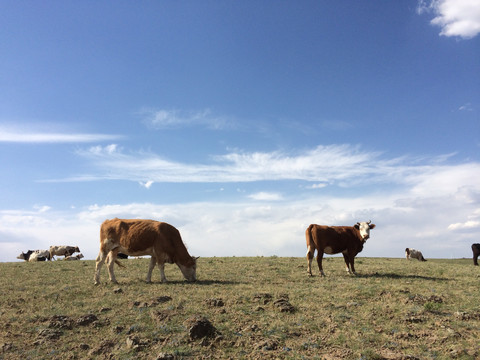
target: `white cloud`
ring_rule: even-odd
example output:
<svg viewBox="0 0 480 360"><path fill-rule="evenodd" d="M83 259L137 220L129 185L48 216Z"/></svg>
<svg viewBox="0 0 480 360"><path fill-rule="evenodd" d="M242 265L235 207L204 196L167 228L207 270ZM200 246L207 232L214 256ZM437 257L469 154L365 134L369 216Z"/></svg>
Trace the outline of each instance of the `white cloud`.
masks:
<svg viewBox="0 0 480 360"><path fill-rule="evenodd" d="M248 196L251 199L259 201L278 201L283 199L282 195L278 193L268 192L257 192L259 193L255 193Z"/></svg>
<svg viewBox="0 0 480 360"><path fill-rule="evenodd" d="M473 111L472 105L469 103L467 103L465 104L461 106L460 106L458 110L461 111Z"/></svg>
<svg viewBox="0 0 480 360"><path fill-rule="evenodd" d="M326 183L315 183L317 184L313 184L306 187L308 189L319 189L327 187L329 185Z"/></svg>
<svg viewBox="0 0 480 360"><path fill-rule="evenodd" d="M470 220L463 223L458 223L450 224L448 227L449 230L454 230L473 229L480 228L480 221L476 221Z"/></svg>
<svg viewBox="0 0 480 360"><path fill-rule="evenodd" d="M31 132L30 130L18 127L8 127L2 126L0 129L0 142L21 143L80 143L93 142L106 141L123 138L123 136L116 135L102 134L72 133L44 132Z"/></svg>
<svg viewBox="0 0 480 360"><path fill-rule="evenodd" d="M418 13L428 12L432 12L435 14L435 18L431 20L431 24L441 27L440 35L447 36L447 37L454 36L467 39L475 37L480 31L480 2L477 0L435 0L429 1L419 0Z"/></svg>
<svg viewBox="0 0 480 360"><path fill-rule="evenodd" d="M145 189L149 189L152 186L154 182L152 181L142 182L140 181L139 183L141 186L147 188Z"/></svg>
<svg viewBox="0 0 480 360"><path fill-rule="evenodd" d="M178 182L182 183L195 182L248 182L268 180L301 180L317 182L341 182L345 184L377 181L394 176L397 178L409 171L408 167L403 168L398 166L400 159L384 160L379 159L380 153L361 151L360 148L343 145L322 146L296 154L288 154L280 151L270 152L233 152L223 155L213 156L207 164L197 164L176 162L163 158L155 154L142 152L125 154L119 149L110 145L106 148L98 146L85 150L81 150L76 153L91 160L95 167L97 175L83 175L55 181L90 181L94 179L109 179L128 180L138 182L147 178L155 182Z"/></svg>
<svg viewBox="0 0 480 360"><path fill-rule="evenodd" d="M208 109L197 111L173 110L159 109L161 110L151 109L143 109L140 113L141 116L145 117L145 123L150 126L156 129L175 128L195 126L202 126L210 129L217 130L229 128L233 125L231 121L223 117L216 116Z"/></svg>

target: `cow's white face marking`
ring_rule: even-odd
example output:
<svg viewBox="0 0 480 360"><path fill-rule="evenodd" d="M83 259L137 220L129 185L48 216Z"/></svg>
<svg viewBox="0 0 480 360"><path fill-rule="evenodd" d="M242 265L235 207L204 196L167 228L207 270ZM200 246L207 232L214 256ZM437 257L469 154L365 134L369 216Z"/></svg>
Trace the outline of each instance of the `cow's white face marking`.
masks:
<svg viewBox="0 0 480 360"><path fill-rule="evenodd" d="M363 240L366 241L370 236L370 229L372 229L376 226L373 224L371 226L370 222L360 222L356 224L356 226L358 229Z"/></svg>

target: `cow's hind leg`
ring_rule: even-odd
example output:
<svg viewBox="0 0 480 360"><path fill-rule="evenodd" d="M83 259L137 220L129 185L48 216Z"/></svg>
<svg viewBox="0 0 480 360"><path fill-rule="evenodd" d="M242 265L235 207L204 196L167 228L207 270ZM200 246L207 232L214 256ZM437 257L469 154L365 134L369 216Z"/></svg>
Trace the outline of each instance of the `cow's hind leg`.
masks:
<svg viewBox="0 0 480 360"><path fill-rule="evenodd" d="M311 249L313 248L309 246L308 249L307 254L306 254L308 266L307 267L307 273L310 275L308 276L313 276L312 272L311 265L314 255L314 253L315 249Z"/></svg>
<svg viewBox="0 0 480 360"><path fill-rule="evenodd" d="M96 267L94 279L96 285L100 284L100 271L107 257L108 253L108 252L101 250L100 251L96 259Z"/></svg>
<svg viewBox="0 0 480 360"><path fill-rule="evenodd" d="M316 256L317 263L319 270L320 274L322 277L325 276L325 273L324 273L322 264L323 256L324 255L323 251L317 250L317 258Z"/></svg>
<svg viewBox="0 0 480 360"><path fill-rule="evenodd" d="M117 253L118 255L119 249L117 248L115 249L113 249L110 253L110 258L108 264L108 269L110 281L116 284L118 283L115 276L114 272L114 268L115 262L117 258Z"/></svg>

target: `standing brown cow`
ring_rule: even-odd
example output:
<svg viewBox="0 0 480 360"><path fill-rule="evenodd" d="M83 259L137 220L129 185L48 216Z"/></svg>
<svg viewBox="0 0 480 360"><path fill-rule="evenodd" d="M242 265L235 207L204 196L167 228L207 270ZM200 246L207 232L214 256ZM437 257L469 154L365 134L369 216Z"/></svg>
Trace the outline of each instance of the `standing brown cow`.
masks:
<svg viewBox="0 0 480 360"><path fill-rule="evenodd" d="M306 231L308 271L309 275L312 276L311 263L316 249L317 251L317 262L321 276L325 276L322 265L323 254L333 254L342 253L345 261L347 272L355 274L354 259L357 254L362 251L364 244L370 235L370 229L375 228L375 225L370 222L358 222L353 226L328 226L311 224Z"/></svg>
<svg viewBox="0 0 480 360"><path fill-rule="evenodd" d="M99 284L100 270L108 255L109 257L108 265L109 277L112 282L117 283L113 270L118 252L132 256L152 255L146 281L151 283L151 277L153 269L157 263L160 270L162 282L166 282L164 267L165 262L177 264L184 276L189 281L196 281L196 258L190 256L181 238L179 231L174 227L166 223L152 220L125 220L114 218L116 219L103 221L100 231L100 251L96 261L95 284Z"/></svg>

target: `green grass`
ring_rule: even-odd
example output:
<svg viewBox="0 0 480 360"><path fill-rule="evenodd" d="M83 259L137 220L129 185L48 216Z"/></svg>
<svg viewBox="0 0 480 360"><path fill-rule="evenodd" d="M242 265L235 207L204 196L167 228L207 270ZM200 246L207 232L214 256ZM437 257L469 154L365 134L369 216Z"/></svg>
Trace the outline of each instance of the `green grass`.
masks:
<svg viewBox="0 0 480 360"><path fill-rule="evenodd" d="M167 284L160 284L158 271L154 272L152 285L145 282L149 259L134 259L123 262L127 269L115 268L119 285L109 284L106 269L102 268L101 285L93 286L94 261L19 263L0 263L0 359L73 359L96 358L131 359L156 359L159 353L169 353L179 358L255 359L260 358L303 359L474 359L480 357L480 310L479 293L480 269L472 265L470 260L430 260L426 263L401 259L359 258L357 262L358 277L345 273L342 257L328 257L324 259L325 278L307 276L305 258L260 257L199 258L197 274L199 281L193 284L183 281L180 271L175 265L166 266ZM188 331L192 317L205 316L217 330L217 335L204 340L190 340ZM294 307L294 312L282 312L274 301L284 298ZM84 326L77 323L80 317L94 314L97 320ZM207 299L223 299L224 306L209 305ZM171 296L171 301L161 302L155 300L162 296ZM136 346L127 346L128 337L136 339ZM59 315L65 316L64 320L58 320Z"/></svg>

